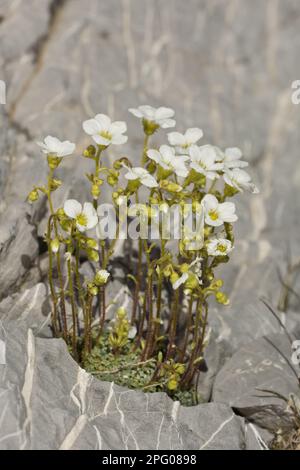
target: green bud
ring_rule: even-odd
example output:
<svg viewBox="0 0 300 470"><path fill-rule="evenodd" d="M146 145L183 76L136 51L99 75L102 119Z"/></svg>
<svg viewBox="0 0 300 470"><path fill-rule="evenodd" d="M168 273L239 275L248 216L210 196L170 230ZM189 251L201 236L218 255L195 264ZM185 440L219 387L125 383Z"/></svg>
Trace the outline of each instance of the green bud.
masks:
<svg viewBox="0 0 300 470"><path fill-rule="evenodd" d="M57 179L52 179L50 182L50 191L54 191L59 188L62 184L62 181Z"/></svg>
<svg viewBox="0 0 300 470"><path fill-rule="evenodd" d="M32 203L38 200L39 199L39 195L38 190L35 189L31 191L28 196L27 199L29 203Z"/></svg>
<svg viewBox="0 0 300 470"><path fill-rule="evenodd" d="M50 169L54 170L55 169L58 167L62 160L62 158L58 157L57 156L52 154L48 154L47 157L48 164Z"/></svg>
<svg viewBox="0 0 300 470"><path fill-rule="evenodd" d="M159 128L159 125L152 121L149 121L145 119L144 118L142 122L145 134L149 136L153 135Z"/></svg>
<svg viewBox="0 0 300 470"><path fill-rule="evenodd" d="M221 304L223 305L227 305L229 304L229 300L226 294L222 292L217 292L215 295L216 301Z"/></svg>
<svg viewBox="0 0 300 470"><path fill-rule="evenodd" d="M88 283L87 286L88 291L92 296L96 296L98 293L98 288L92 283Z"/></svg>
<svg viewBox="0 0 300 470"><path fill-rule="evenodd" d="M97 241L91 238L87 240L86 243L88 248L96 249L98 248L98 244Z"/></svg>
<svg viewBox="0 0 300 470"><path fill-rule="evenodd" d="M92 249L88 249L87 251L87 255L90 261L98 262L99 260L99 256L98 252Z"/></svg>
<svg viewBox="0 0 300 470"><path fill-rule="evenodd" d="M84 157L89 158L94 158L96 154L96 150L95 146L91 145L89 145L87 149L83 152Z"/></svg>
<svg viewBox="0 0 300 470"><path fill-rule="evenodd" d="M100 195L101 192L99 187L98 184L93 184L91 189L91 193L94 199L98 199Z"/></svg>
<svg viewBox="0 0 300 470"><path fill-rule="evenodd" d="M57 253L59 249L60 245L58 238L54 238L56 239L51 240L50 246L53 253Z"/></svg>

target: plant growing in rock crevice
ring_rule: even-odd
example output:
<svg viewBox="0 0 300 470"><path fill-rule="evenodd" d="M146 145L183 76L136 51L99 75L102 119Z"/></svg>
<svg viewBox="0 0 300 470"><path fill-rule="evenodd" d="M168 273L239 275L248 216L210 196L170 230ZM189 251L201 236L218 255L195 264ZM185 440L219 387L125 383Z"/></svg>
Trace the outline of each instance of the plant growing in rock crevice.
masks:
<svg viewBox="0 0 300 470"><path fill-rule="evenodd" d="M124 356L134 358L134 363L126 365L128 370L139 369L136 364L147 366L147 373L139 385L146 390L166 390L170 395L193 388L199 376L199 366L203 360L204 350L209 338L208 319L208 300L212 297L225 306L230 302L222 289L223 281L215 276L216 267L228 261L234 245L233 224L238 219L234 203L228 200L245 189L254 193L259 192L243 168L247 166L239 149L230 147L224 151L212 145L197 145L204 134L200 128L190 128L184 134L168 132L168 143L156 148L151 147L151 137L160 129L175 127L174 111L163 107L156 109L149 106L142 106L129 111L141 120L144 133L144 141L139 166L134 166L128 157L118 158L111 167L105 164L105 152L109 146L127 143L127 125L121 121L112 122L108 116L101 114L83 123L83 129L94 141L83 153L84 158L91 160L94 169L87 176L90 183L91 202L81 203L75 200L68 200L59 208L53 208L52 195L63 183L54 174L64 158L74 154L75 145L49 136L40 145L47 156L49 170L47 184L33 188L28 197L29 202L37 201L41 192L48 198L50 213L45 237L49 254L49 283L52 301L52 326L54 335L65 340L76 360L96 373L95 364L91 367L91 358L97 359L104 378L105 372L101 364L108 368L115 358L117 362L123 357L118 372L124 370ZM107 310L112 299L107 298L106 288L112 277L110 271L117 240L131 237L137 245L138 260L136 266L132 266L128 279L132 300L131 313L121 304L112 323L108 321ZM96 267L96 274L90 279L83 278L80 271L80 260L83 253ZM101 195L108 187L112 188L110 214L106 214L107 205L101 204ZM185 333L179 337L178 328L182 322L185 326ZM109 363L103 356L107 353L111 359ZM58 282L53 278L56 271ZM115 369L113 364L110 377Z"/></svg>

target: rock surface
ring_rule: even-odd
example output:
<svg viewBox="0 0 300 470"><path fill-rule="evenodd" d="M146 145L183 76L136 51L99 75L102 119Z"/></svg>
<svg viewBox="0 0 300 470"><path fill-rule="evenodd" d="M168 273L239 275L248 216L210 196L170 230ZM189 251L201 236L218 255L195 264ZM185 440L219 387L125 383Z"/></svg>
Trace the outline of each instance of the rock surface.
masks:
<svg viewBox="0 0 300 470"><path fill-rule="evenodd" d="M253 388L271 373L269 383L287 394L296 386L292 376L278 375L279 368L269 366L257 374L256 369L266 359L282 366L280 360L261 337L282 333L282 327L260 302L260 297L265 296L275 309L284 305L280 318L299 339L300 201L298 196L300 179L300 108L292 103L292 82L300 78L299 51L300 6L298 0L228 0L190 0L188 6L180 0L167 1L115 0L104 2L89 0L87 9L80 0L2 0L0 4L0 79L7 83L7 105L0 105L0 297L1 338L0 347L0 409L4 409L1 425L0 448L61 447L95 448L111 446L141 446L183 446L215 448L256 448L257 437L251 425L232 415L231 406L261 425L261 402L253 400ZM28 328L36 335L49 336L46 288L39 284L30 291L23 289L45 279L45 270L40 268L41 239L45 225L41 223L37 232L35 224L43 218L46 210L29 215L22 202L33 185L45 181L46 164L34 142L49 134L78 142L78 156L89 141L81 129L81 121L101 111L127 121L131 138L123 151L138 162L143 141L139 124L126 108L145 103L170 106L176 110L178 130L198 124L204 131L203 143L211 142L223 146L240 146L251 165L262 194L249 198L242 196L238 206L239 220L236 226L236 246L230 263L220 270L232 303L227 309L217 307L211 311L211 323L219 350L209 352L210 372L202 378L209 399L215 375L226 358L238 350L218 375L213 397L226 405L210 404L201 406L186 425L190 410L178 409L177 423L174 423L174 405L162 396L151 396L152 439L142 428L136 433L142 409L146 420L145 396L100 383L88 377L69 359L61 342L33 337ZM86 199L87 188L82 178L90 162L68 159L59 172L67 184L56 193L58 205L67 197ZM42 428L43 419L53 431L51 443ZM60 397L51 396L49 381L60 391ZM132 410L126 399L134 393L136 408ZM108 157L111 161L119 155L119 149L109 150ZM54 403L54 420L46 410ZM28 357L26 351L29 346L36 351ZM161 134L154 137L154 145L160 141ZM58 358L62 361L60 368L54 366ZM290 357L290 350L285 343L286 354ZM246 372L237 376L236 368ZM14 345L11 357L9 344ZM249 359L254 366L244 364Z"/></svg>
<svg viewBox="0 0 300 470"><path fill-rule="evenodd" d="M292 427L291 418L287 411L286 402L277 396L273 395L272 392L288 399L291 394L299 395L300 368L292 364L291 357L291 344L286 335L274 335L261 338L240 348L232 357L222 369L217 376L214 384L213 395L214 402L219 402L228 404L248 419L267 430L276 432L279 428Z"/></svg>
<svg viewBox="0 0 300 470"><path fill-rule="evenodd" d="M0 304L0 346L6 344L0 367L0 409L2 410L0 432L0 449L173 449L261 449L262 445L255 429L250 427L243 418L236 416L227 404L210 403L186 409L162 393L150 394L128 390L107 382L100 382L80 368L71 358L63 341L49 338L47 308L42 308L47 298L44 286L40 284L35 288L24 292L19 298L7 299ZM27 326L34 325L34 331Z"/></svg>

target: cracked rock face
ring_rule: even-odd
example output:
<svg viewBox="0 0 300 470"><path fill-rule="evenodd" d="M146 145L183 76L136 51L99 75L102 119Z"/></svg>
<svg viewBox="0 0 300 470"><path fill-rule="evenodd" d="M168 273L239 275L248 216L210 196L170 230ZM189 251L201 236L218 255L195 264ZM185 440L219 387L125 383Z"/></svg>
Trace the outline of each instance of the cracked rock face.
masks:
<svg viewBox="0 0 300 470"><path fill-rule="evenodd" d="M47 298L44 286L41 284L16 298L4 301L0 305L1 332L0 353L0 407L2 411L0 419L0 449L155 449L227 449L262 448L257 431L234 413L228 405L209 403L191 408L185 408L161 393L149 394L125 389L108 382L101 382L80 368L71 358L63 341L47 337L49 316L42 315L42 305Z"/></svg>
<svg viewBox="0 0 300 470"><path fill-rule="evenodd" d="M290 359L291 348L282 335L284 329L259 301L263 295L274 308L281 307L280 320L296 338L300 338L299 292L300 226L299 222L300 144L300 109L291 100L291 82L300 77L299 54L300 5L298 1L236 0L190 0L188 9L182 0L165 1L113 0L109 2L90 0L88 10L81 0L1 0L0 5L0 79L7 83L7 104L0 107L0 320L0 438L0 448L137 448L258 448L265 447L254 425L232 414L232 406L239 414L270 430L286 417L278 400L254 397L257 386L287 394L296 391L296 380L287 364L263 337L268 337ZM249 162L262 193L254 197L241 196L238 206L239 220L236 225L236 245L229 264L218 270L232 303L228 308L212 306L210 318L211 340L205 356L209 370L200 377L204 400L216 400L190 410L179 407L163 395L146 395L99 382L79 369L69 356L63 343L52 339L49 329L49 305L47 297L45 255L42 243L47 212L43 203L29 209L22 203L32 186L45 181L46 163L35 143L49 134L78 142L78 155L90 141L81 130L81 122L99 112L111 115L113 119L127 121L131 138L123 149L110 148L107 157L111 162L125 152L138 164L142 146L141 126L126 109L144 103L169 106L176 110L178 130L197 125L204 130L203 144L210 142L225 147L240 146ZM57 205L67 198L87 199L88 189L82 174L88 171L89 161L68 159L57 173L66 183L55 195ZM161 144L163 137L154 135L153 145Z"/></svg>
<svg viewBox="0 0 300 470"><path fill-rule="evenodd" d="M276 432L280 428L292 428L292 423L291 417L287 410L286 402L277 396L273 396L272 392L288 399L290 394L299 395L299 385L300 369L291 362L291 343L285 334L263 337L240 348L220 371L215 380L212 399L216 402L225 403L236 409L239 413L258 425L272 432Z"/></svg>

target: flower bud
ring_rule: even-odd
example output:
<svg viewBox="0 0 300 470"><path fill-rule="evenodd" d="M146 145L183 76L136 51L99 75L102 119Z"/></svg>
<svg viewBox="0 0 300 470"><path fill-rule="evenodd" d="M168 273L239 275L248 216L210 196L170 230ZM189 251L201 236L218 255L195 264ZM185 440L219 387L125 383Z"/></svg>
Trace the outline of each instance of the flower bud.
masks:
<svg viewBox="0 0 300 470"><path fill-rule="evenodd" d="M83 154L85 156L83 157L90 158L94 158L94 157L96 154L96 150L95 146L91 145L89 145L86 150L85 150Z"/></svg>
<svg viewBox="0 0 300 470"><path fill-rule="evenodd" d="M47 157L48 164L50 169L54 170L55 169L58 167L62 160L62 158L58 157L57 156L52 154L48 154Z"/></svg>
<svg viewBox="0 0 300 470"><path fill-rule="evenodd" d="M177 193L181 191L182 191L182 187L176 183L167 180L164 180L160 181L160 187L163 189L168 191L172 193Z"/></svg>
<svg viewBox="0 0 300 470"><path fill-rule="evenodd" d="M88 249L87 252L88 259L91 261L98 262L99 260L99 256L98 252L92 249Z"/></svg>
<svg viewBox="0 0 300 470"><path fill-rule="evenodd" d="M142 120L144 121L142 121L145 134L149 136L154 134L159 128L159 125L152 121L149 121L145 119Z"/></svg>
<svg viewBox="0 0 300 470"><path fill-rule="evenodd" d="M226 294L222 292L217 292L215 295L216 301L221 304L223 305L227 305L229 304L229 300Z"/></svg>
<svg viewBox="0 0 300 470"><path fill-rule="evenodd" d="M109 276L110 278L110 274L108 271L104 270L99 270L96 274L94 279L94 283L98 286L101 286L106 284L108 280Z"/></svg>
<svg viewBox="0 0 300 470"><path fill-rule="evenodd" d="M60 245L58 238L53 238L55 239L51 240L50 244L51 250L53 253L57 253L59 249Z"/></svg>
<svg viewBox="0 0 300 470"><path fill-rule="evenodd" d="M31 191L28 196L27 199L29 203L32 203L38 200L39 199L39 195L38 190L35 189Z"/></svg>
<svg viewBox="0 0 300 470"><path fill-rule="evenodd" d="M98 290L97 286L96 286L92 283L88 283L87 286L88 291L92 296L96 296L98 294Z"/></svg>
<svg viewBox="0 0 300 470"><path fill-rule="evenodd" d="M62 181L57 179L52 179L50 182L50 191L54 191L59 188L62 184Z"/></svg>
<svg viewBox="0 0 300 470"><path fill-rule="evenodd" d="M99 198L101 192L99 187L98 184L93 184L92 186L91 193L94 199L98 199L98 196Z"/></svg>
<svg viewBox="0 0 300 470"><path fill-rule="evenodd" d="M91 238L89 239L88 239L86 243L87 243L88 248L97 249L98 247L97 241Z"/></svg>

